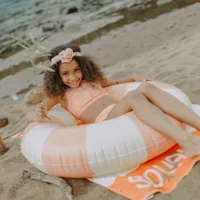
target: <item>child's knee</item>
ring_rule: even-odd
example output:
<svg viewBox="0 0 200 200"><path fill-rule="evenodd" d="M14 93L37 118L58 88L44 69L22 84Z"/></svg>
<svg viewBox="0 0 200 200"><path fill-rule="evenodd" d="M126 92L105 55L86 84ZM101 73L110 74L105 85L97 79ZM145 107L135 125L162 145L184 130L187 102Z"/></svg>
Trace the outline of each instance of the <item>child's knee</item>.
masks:
<svg viewBox="0 0 200 200"><path fill-rule="evenodd" d="M127 94L128 98L131 102L131 104L134 100L134 102L138 100L142 100L140 99L143 98L143 94L139 91L137 90L133 90L135 91L131 91Z"/></svg>
<svg viewBox="0 0 200 200"><path fill-rule="evenodd" d="M145 82L141 84L136 90L137 90L143 94L147 94L151 92L154 88L155 86L147 82Z"/></svg>

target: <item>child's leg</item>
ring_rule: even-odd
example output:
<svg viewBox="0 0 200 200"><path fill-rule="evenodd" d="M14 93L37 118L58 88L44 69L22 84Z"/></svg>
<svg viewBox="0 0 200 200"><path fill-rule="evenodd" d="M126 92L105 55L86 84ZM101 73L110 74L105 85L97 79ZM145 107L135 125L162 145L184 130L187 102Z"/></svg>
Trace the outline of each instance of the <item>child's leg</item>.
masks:
<svg viewBox="0 0 200 200"><path fill-rule="evenodd" d="M141 84L139 88L137 90L142 93L145 97L157 107L161 109L164 112L172 117L189 125L197 129L198 130L200 130L200 118L198 115L185 105L176 98L175 97L160 89L151 84L146 82L146 83Z"/></svg>
<svg viewBox="0 0 200 200"><path fill-rule="evenodd" d="M111 111L106 119L110 119L121 115L133 110L136 115L143 121L148 125L164 135L168 136L173 139L178 143L179 143L189 157L200 154L200 137L191 135L171 122L163 113L163 112L150 102L148 100L143 94L138 91L133 91L135 92L131 92L127 95L118 103L116 105Z"/></svg>

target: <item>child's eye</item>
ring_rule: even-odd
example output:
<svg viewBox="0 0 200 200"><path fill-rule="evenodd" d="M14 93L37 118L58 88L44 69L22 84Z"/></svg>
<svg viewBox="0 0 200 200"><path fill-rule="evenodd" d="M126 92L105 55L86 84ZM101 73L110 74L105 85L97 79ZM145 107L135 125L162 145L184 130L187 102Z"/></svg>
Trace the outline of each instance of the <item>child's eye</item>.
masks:
<svg viewBox="0 0 200 200"><path fill-rule="evenodd" d="M76 70L75 68L75 71L79 71L80 69L81 68L77 68Z"/></svg>
<svg viewBox="0 0 200 200"><path fill-rule="evenodd" d="M61 74L65 76L69 74L65 72L66 73Z"/></svg>

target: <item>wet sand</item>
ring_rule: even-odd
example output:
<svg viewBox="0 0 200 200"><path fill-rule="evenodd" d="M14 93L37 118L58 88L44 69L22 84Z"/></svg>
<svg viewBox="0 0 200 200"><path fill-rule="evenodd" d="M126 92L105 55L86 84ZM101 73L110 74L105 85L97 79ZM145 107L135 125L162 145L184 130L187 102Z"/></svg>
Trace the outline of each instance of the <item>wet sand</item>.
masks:
<svg viewBox="0 0 200 200"><path fill-rule="evenodd" d="M149 76L157 80L166 82L175 85L185 92L190 98L193 103L200 104L200 34L200 25L199 21L200 15L200 4L193 5L158 17L142 23L138 22L124 26L108 33L89 44L81 45L83 53L94 56L102 66L103 70L109 78L116 79L122 79L135 74ZM59 188L53 185L24 178L22 174L23 168L35 173L36 169L31 166L20 153L19 148L19 140L10 138L5 140L6 144L10 149L6 154L1 155L0 164L0 199L5 200L18 200L29 199L33 200L52 199L62 200L65 198ZM30 71L26 70L0 80L0 97L8 96L8 98L0 99L1 113L6 114L9 118L9 125L4 128L0 129L0 135L4 138L22 131L27 124L23 111L23 107L21 103L23 95L18 95L18 100L13 100L10 95L27 89L27 84L32 78ZM67 181L72 187L75 200L95 200L93 199L109 200L113 199L118 200L125 200L126 198L113 193L102 187L92 183L84 179L67 179ZM157 194L154 200L173 200L177 199L190 200L188 199L198 200L200 195L199 187L200 183L200 166L199 162L193 169L190 174L181 181L178 186L172 193L165 195ZM42 75L38 75L36 83L41 84Z"/></svg>

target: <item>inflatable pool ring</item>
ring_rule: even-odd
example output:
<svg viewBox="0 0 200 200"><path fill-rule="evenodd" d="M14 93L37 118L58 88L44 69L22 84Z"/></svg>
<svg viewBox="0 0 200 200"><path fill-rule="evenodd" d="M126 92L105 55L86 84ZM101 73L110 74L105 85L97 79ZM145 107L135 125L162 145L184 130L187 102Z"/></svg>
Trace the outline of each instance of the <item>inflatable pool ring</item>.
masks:
<svg viewBox="0 0 200 200"><path fill-rule="evenodd" d="M145 124L132 112L126 114L116 118L97 123L78 125L74 117L61 107L57 106L55 108L49 111L48 116L52 119L52 123L45 123L33 122L28 125L23 134L21 144L21 151L28 161L37 168L42 171L49 174L61 177L67 177L80 178L85 177L89 178L129 169L139 165L159 155L172 147L175 143L174 141L157 132ZM141 83L133 82L135 83L127 83L106 88L110 95L117 101L118 101L130 91L136 89ZM152 82L152 84L173 95L186 105L191 108L191 104L189 99L182 91L171 85L158 82ZM168 116L172 122L185 129L187 128L186 125L182 124L176 120Z"/></svg>

